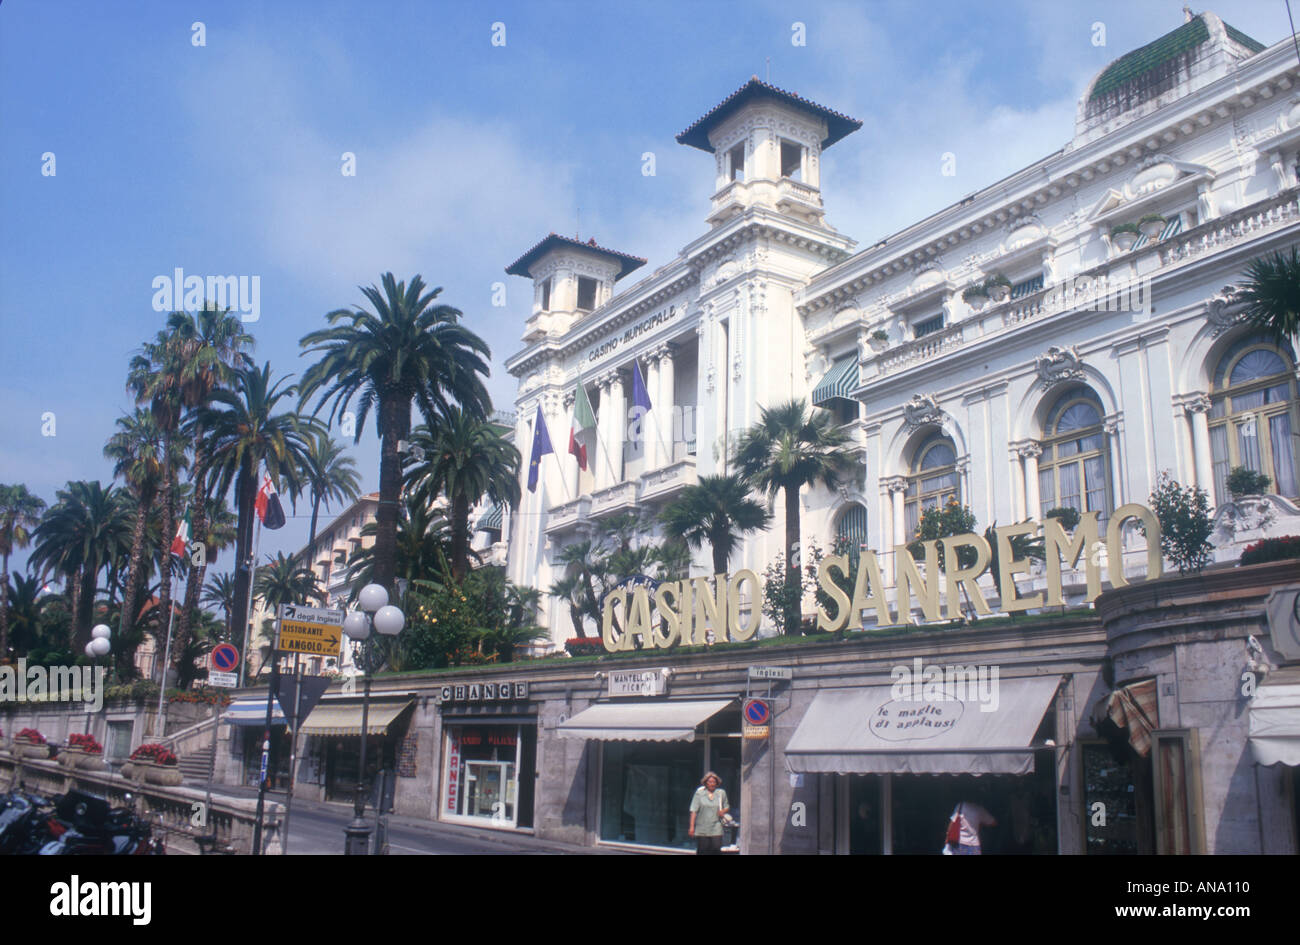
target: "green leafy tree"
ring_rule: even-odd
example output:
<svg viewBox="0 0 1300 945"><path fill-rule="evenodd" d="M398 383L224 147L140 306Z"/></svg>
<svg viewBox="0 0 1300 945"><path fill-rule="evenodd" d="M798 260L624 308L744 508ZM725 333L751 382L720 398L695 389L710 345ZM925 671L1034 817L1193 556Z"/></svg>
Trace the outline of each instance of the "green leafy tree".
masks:
<svg viewBox="0 0 1300 945"><path fill-rule="evenodd" d="M353 458L345 453L343 445L331 437L326 430L321 430L312 438L301 477L302 483L309 496L312 510L308 546L308 561L314 560L318 514L322 504L328 510L332 502L345 504L356 500L360 493L360 477Z"/></svg>
<svg viewBox="0 0 1300 945"><path fill-rule="evenodd" d="M262 600L269 612L277 613L280 606L287 604L307 605L309 600L322 605L327 598L313 571L299 564L295 556L287 556L279 552L273 557L267 556L268 563L258 570L255 588L256 597Z"/></svg>
<svg viewBox="0 0 1300 945"><path fill-rule="evenodd" d="M712 550L713 574L726 573L730 557L743 535L768 527L771 517L765 506L753 498L748 484L740 475L702 476L696 485L687 487L659 515L666 534L685 541L692 549L699 549L707 540Z"/></svg>
<svg viewBox="0 0 1300 945"><path fill-rule="evenodd" d="M234 598L234 575L230 572L218 573L210 576L202 598L203 602L220 609L224 618L226 639L232 639L233 633Z"/></svg>
<svg viewBox="0 0 1300 945"><path fill-rule="evenodd" d="M506 439L500 426L481 419L453 404L432 428L425 426L416 430L412 441L424 451L424 459L411 465L406 474L407 482L419 499L430 504L439 496L445 496L450 506L452 575L456 581L463 580L469 568L469 511L486 496L492 502L517 507L520 499L519 469L521 460L519 450Z"/></svg>
<svg viewBox="0 0 1300 945"><path fill-rule="evenodd" d="M818 408L810 409L804 400L795 400L762 410L760 420L741 435L735 455L736 466L753 488L773 498L783 493L785 518L785 540L784 559L787 573L786 610L782 624L787 634L796 633L800 620L800 609L796 592L799 586L800 494L802 489L819 483L830 489L837 488L841 480L851 475L855 464L847 450L849 434L835 423L830 414Z"/></svg>
<svg viewBox="0 0 1300 945"><path fill-rule="evenodd" d="M6 658L9 651L9 560L13 551L27 546L45 508L44 501L28 492L24 483L10 485L0 484L0 596L0 634L0 659Z"/></svg>
<svg viewBox="0 0 1300 945"><path fill-rule="evenodd" d="M404 503L404 512L397 524L395 551L395 576L409 581L434 580L441 574L441 563L450 551L450 533L446 519L443 515L409 494ZM377 582L375 578L377 542L354 551L347 563L353 600L363 586ZM362 538L377 536L378 522L371 521L361 529Z"/></svg>
<svg viewBox="0 0 1300 945"><path fill-rule="evenodd" d="M1155 490L1150 494L1149 503L1159 523L1161 532L1161 549L1164 555L1178 567L1180 573L1199 573L1211 560L1213 546L1209 539L1213 529L1208 496L1205 490L1194 486L1183 487L1165 471L1160 474ZM1122 567L1122 562L1111 562L1111 567Z"/></svg>
<svg viewBox="0 0 1300 945"><path fill-rule="evenodd" d="M418 274L408 284L397 282L391 272L382 277L383 291L374 286L360 289L374 311L339 309L326 315L330 327L304 336L300 345L321 358L305 373L302 386L303 403L319 392L315 411L331 402L329 423L346 414L355 397L357 404L353 442L359 442L369 413L377 409L377 432L381 440L380 484L373 580L392 591L396 568L396 547L402 477L397 443L410 437L412 405L416 405L431 429L447 416L453 402L473 416L484 419L492 406L482 380L489 372L490 349L482 339L460 323L461 311L435 302L442 289L425 290L425 284Z"/></svg>
<svg viewBox="0 0 1300 945"><path fill-rule="evenodd" d="M1296 337L1300 332L1300 253L1294 245L1288 253L1279 252L1252 260L1247 269L1245 281L1238 291L1237 298L1247 303L1247 318L1254 324L1270 334L1279 342Z"/></svg>

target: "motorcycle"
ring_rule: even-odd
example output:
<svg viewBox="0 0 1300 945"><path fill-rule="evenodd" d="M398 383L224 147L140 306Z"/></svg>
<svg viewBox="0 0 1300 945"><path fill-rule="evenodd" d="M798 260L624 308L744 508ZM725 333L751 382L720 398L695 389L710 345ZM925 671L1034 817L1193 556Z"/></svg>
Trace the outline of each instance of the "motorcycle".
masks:
<svg viewBox="0 0 1300 945"><path fill-rule="evenodd" d="M55 804L54 816L48 820L50 840L38 850L41 855L165 855L165 842L155 836L151 826L137 817L131 807L111 809L106 799L78 791L70 791ZM128 806L133 802L128 794Z"/></svg>
<svg viewBox="0 0 1300 945"><path fill-rule="evenodd" d="M22 855L35 854L49 839L49 822L54 805L51 801L41 796L15 790L8 795L0 795L0 855Z"/></svg>

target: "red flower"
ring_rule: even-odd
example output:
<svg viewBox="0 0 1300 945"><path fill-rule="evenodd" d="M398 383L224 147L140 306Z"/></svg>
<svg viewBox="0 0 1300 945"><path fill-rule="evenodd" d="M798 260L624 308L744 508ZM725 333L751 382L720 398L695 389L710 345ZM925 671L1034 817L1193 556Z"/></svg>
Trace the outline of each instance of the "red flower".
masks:
<svg viewBox="0 0 1300 945"><path fill-rule="evenodd" d="M31 728L25 728L20 731L16 737L19 740L25 741L34 744L46 744L47 740L38 730Z"/></svg>

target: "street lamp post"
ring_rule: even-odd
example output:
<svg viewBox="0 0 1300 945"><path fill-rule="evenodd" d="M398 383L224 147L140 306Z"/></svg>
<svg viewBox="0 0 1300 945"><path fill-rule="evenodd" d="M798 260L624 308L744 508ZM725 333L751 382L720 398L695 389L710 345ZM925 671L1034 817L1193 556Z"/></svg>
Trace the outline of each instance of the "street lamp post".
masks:
<svg viewBox="0 0 1300 945"><path fill-rule="evenodd" d="M404 626L404 615L400 609L388 604L388 593L381 585L369 584L360 591L359 600L362 610L350 612L344 619L343 630L354 644L354 661L360 659L363 650L365 655L363 669L365 673L358 779L354 799L354 818L345 828L345 855L366 855L369 851L370 829L365 819L365 791L369 701L372 675L375 668L370 647L371 629L386 636L396 636Z"/></svg>
<svg viewBox="0 0 1300 945"><path fill-rule="evenodd" d="M111 652L111 630L107 625L101 624L92 628L91 637L85 648L85 653L93 660L106 656ZM90 711L86 712L86 732L90 735Z"/></svg>

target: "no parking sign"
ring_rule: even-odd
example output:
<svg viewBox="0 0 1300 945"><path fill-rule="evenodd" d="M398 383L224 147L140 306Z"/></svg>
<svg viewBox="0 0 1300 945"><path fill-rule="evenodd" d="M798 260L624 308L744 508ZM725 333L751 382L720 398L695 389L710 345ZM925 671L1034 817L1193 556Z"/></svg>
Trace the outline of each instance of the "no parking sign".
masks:
<svg viewBox="0 0 1300 945"><path fill-rule="evenodd" d="M767 702L761 699L752 698L745 701L742 709L743 735L745 739L765 739L769 737L770 708Z"/></svg>

